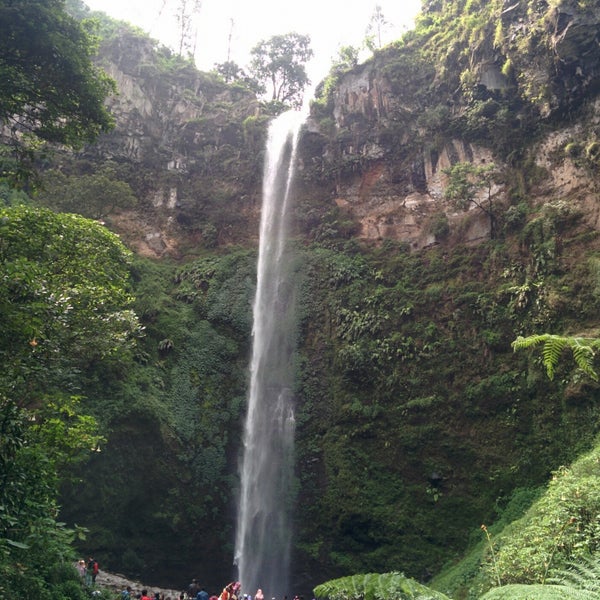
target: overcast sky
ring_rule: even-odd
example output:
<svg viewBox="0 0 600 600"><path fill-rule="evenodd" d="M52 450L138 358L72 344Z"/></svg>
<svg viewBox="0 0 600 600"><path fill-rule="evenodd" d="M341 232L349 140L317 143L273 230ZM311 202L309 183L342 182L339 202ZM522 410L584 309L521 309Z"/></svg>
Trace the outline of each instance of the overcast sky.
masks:
<svg viewBox="0 0 600 600"><path fill-rule="evenodd" d="M228 39L231 30L231 59L243 67L247 65L250 49L260 41L275 35L293 32L310 35L315 58L307 67L314 84L327 74L332 61L341 45L360 46L364 40L366 29L377 5L381 6L384 17L389 24L384 33L386 42L396 39L408 28L412 27L413 18L420 8L421 0L277 0L202 0L198 18L196 49L196 65L203 70L211 70L214 64L227 61ZM135 24L166 45L176 50L178 38L173 13L179 0L83 0L92 10L102 10L111 16Z"/></svg>

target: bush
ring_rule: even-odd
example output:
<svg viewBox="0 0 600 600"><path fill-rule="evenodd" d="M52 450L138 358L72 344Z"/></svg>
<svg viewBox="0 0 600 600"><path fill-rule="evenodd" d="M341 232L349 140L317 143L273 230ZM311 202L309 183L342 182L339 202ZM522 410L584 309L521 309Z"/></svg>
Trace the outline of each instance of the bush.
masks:
<svg viewBox="0 0 600 600"><path fill-rule="evenodd" d="M600 513L600 444L595 449L581 458L569 468L563 467L557 470L549 484L547 493L537 501L523 517L509 526L498 539L498 550L496 555L497 573L502 583L544 583L551 570L564 567L568 561L578 560L600 549L600 525L597 518Z"/></svg>

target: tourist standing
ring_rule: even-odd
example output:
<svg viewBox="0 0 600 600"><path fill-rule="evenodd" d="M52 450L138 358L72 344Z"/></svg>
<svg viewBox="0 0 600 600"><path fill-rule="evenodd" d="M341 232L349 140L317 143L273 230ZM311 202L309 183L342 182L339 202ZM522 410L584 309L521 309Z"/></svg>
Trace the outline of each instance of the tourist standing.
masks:
<svg viewBox="0 0 600 600"><path fill-rule="evenodd" d="M86 571L86 567L85 560L81 559L80 558L77 565L77 569L82 579L85 579Z"/></svg>
<svg viewBox="0 0 600 600"><path fill-rule="evenodd" d="M196 596L196 600L209 600L209 595L202 586L199 592L198 590L198 592Z"/></svg>

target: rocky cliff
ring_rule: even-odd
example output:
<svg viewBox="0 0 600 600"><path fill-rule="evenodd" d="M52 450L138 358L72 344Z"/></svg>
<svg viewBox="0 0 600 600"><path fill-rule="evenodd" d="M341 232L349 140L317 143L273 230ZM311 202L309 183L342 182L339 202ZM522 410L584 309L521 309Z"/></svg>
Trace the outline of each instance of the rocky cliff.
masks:
<svg viewBox="0 0 600 600"><path fill-rule="evenodd" d="M129 27L121 26L101 44L98 61L117 84L118 94L108 100L115 122L115 130L81 153L80 158L93 161L97 168L108 161L119 164L140 201L138 211L121 213L112 225L137 252L148 257L181 256L189 246L223 244L246 240L255 236L251 228L239 227L240 220L256 225L257 212L256 199L260 182L260 147L263 139L257 140L256 121L260 121L259 103L253 94L240 86L225 85L216 75L199 72L194 66Z"/></svg>
<svg viewBox="0 0 600 600"><path fill-rule="evenodd" d="M561 172L556 190L545 185L542 192L547 199L566 192L560 181L578 181L577 186L593 187L581 160L562 151L569 142L592 143L594 107L580 112L598 87L598 9L569 2L539 4L496 2L486 5L483 24L457 27L456 62L450 74L448 65L433 66L436 35L426 34L385 49L365 64L335 76L335 84L328 89L327 108L317 107L307 124L304 162L307 180L329 190L320 200L320 210L334 206L344 210L358 225L358 237L369 240L395 239L418 249L440 242L432 230L443 214L448 220L451 240L472 243L489 238L489 220L473 203L468 215L445 200L448 169L458 162L495 166L502 173L515 164L515 151L525 151L550 173ZM261 145L268 115L251 93L199 72L142 36L124 28L102 45L100 62L117 83L119 94L110 100L117 128L85 153L95 160L115 160L129 164L143 210L120 216L117 227L137 250L150 256L178 255L183 247L202 241L202 230L222 244L244 241L255 230L261 168ZM448 17L445 3L424 8L420 22ZM497 208L510 206L506 184L498 184L492 191ZM459 52L461 44L468 44L467 33L482 39ZM237 215L251 227L233 225ZM306 193L309 197L320 194L317 188Z"/></svg>
<svg viewBox="0 0 600 600"><path fill-rule="evenodd" d="M494 2L480 8L484 14L474 18L480 3L468 3L462 16L456 3L427 3L420 24L439 22L457 36L450 55L439 55L435 44L442 33L435 27L385 50L368 62L342 74L333 72L327 92L323 92L308 128L310 135L327 137L318 146L322 156L305 158L325 172L337 171L334 201L360 222L359 237L370 240L394 239L407 242L416 250L438 242L431 223L443 215L448 219L451 241L473 243L489 238L489 219L472 203L467 215L444 198L451 166L465 161L474 165L493 165L504 174L533 160L547 175L544 185L527 190L535 205L572 194L589 199L595 189L589 155L593 150L597 126L595 95L600 81L597 29L600 17L598 8L573 2L546 3ZM511 205L511 176L491 189L494 205L503 212ZM595 222L594 203L587 202L588 218Z"/></svg>

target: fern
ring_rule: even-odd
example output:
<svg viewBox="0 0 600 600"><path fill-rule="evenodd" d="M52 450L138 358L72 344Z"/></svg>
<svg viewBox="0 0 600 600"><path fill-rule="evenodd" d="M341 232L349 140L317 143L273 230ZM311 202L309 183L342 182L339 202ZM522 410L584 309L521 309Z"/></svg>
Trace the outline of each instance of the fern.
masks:
<svg viewBox="0 0 600 600"><path fill-rule="evenodd" d="M393 573L356 575L333 580L317 586L314 590L315 597L319 600L450 600L446 595L431 589L397 572Z"/></svg>
<svg viewBox="0 0 600 600"><path fill-rule="evenodd" d="M492 589L479 599L482 600L598 600L600 596L585 590L579 589L564 585L545 585L539 584L533 585L515 584Z"/></svg>
<svg viewBox="0 0 600 600"><path fill-rule="evenodd" d="M586 593L586 598L593 600L600 599L600 555L593 555L595 556L586 557L575 563L571 563L567 569L563 569L556 571L554 575L549 581L561 585L579 589Z"/></svg>
<svg viewBox="0 0 600 600"><path fill-rule="evenodd" d="M590 345L586 345L584 340L582 344L582 338L574 338L573 343L571 346L574 358L579 368L585 372L589 376L596 381L598 380L598 376L592 366L593 359L595 354L593 349Z"/></svg>
<svg viewBox="0 0 600 600"><path fill-rule="evenodd" d="M600 347L600 339L596 338L590 338L561 336L550 334L541 334L525 337L519 336L512 344L514 350L526 349L543 344L542 354L543 358L543 363L549 378L553 379L556 367L560 359L563 350L568 347L571 351L577 366L593 380L598 381L598 375L594 368L593 363L595 356L595 349Z"/></svg>

